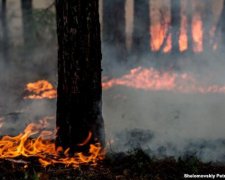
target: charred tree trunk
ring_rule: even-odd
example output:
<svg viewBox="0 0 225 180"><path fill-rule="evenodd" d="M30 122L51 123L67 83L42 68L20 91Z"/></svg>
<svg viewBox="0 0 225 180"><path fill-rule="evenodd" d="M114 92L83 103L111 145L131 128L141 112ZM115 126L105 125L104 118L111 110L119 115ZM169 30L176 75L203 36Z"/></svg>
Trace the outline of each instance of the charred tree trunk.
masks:
<svg viewBox="0 0 225 180"><path fill-rule="evenodd" d="M125 27L125 0L104 0L103 3L103 41L106 45L106 46L110 48L113 53L115 57L118 62L122 62L126 60L126 48Z"/></svg>
<svg viewBox="0 0 225 180"><path fill-rule="evenodd" d="M34 42L34 31L33 22L32 5L32 0L21 0L22 17L23 29L24 42L25 46L29 47L31 49Z"/></svg>
<svg viewBox="0 0 225 180"><path fill-rule="evenodd" d="M188 4L187 12L188 10L187 15L187 30L188 46L188 52L192 53L193 51L193 42L192 27L192 14L193 10L191 9L193 9L192 4L188 2L187 6Z"/></svg>
<svg viewBox="0 0 225 180"><path fill-rule="evenodd" d="M4 57L4 61L8 63L9 57L9 36L8 31L9 33L8 24L7 17L7 13L6 0L2 0L1 9L1 16L2 32L2 46L1 44L3 59Z"/></svg>
<svg viewBox="0 0 225 180"><path fill-rule="evenodd" d="M212 49L212 42L210 38L211 38L210 36L210 32L211 28L210 30L212 19L212 13L213 13L211 8L212 6L211 2L213 1L209 0L205 0L204 3L204 9L202 13L203 30L203 49L207 51L213 50Z"/></svg>
<svg viewBox="0 0 225 180"><path fill-rule="evenodd" d="M101 65L101 61L102 57L101 52L100 27L98 9L98 0L78 0L74 1L68 0L56 0L57 23L58 45L58 81L57 118L57 122L56 122L58 129L56 143L57 146L61 146L65 149L69 147L72 152L77 151L85 151L89 149L90 144L99 142L104 146L104 135L102 111L101 105L102 106ZM90 134L92 134L90 140L84 144L82 144Z"/></svg>
<svg viewBox="0 0 225 180"><path fill-rule="evenodd" d="M132 52L138 55L143 53L150 52L150 11L149 0L134 0L134 28L133 37Z"/></svg>
<svg viewBox="0 0 225 180"><path fill-rule="evenodd" d="M171 24L172 40L172 48L171 52L174 54L179 53L179 39L181 23L181 4L180 0L171 0Z"/></svg>
<svg viewBox="0 0 225 180"><path fill-rule="evenodd" d="M221 32L221 38L222 48L221 46L220 51L224 52L225 44L225 0L224 0L223 4L223 8L219 19L217 27L216 34L220 32L219 31Z"/></svg>

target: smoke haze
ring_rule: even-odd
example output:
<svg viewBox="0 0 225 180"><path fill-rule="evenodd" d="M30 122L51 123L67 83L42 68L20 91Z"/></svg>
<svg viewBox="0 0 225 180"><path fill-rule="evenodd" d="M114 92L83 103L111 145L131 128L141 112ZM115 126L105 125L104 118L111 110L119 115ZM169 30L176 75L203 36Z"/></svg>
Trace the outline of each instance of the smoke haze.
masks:
<svg viewBox="0 0 225 180"><path fill-rule="evenodd" d="M205 161L223 161L225 149L225 94L221 93L209 93L205 94L197 93L185 93L170 91L160 91L140 90L123 86L115 86L103 91L103 114L105 122L107 139L110 143L113 151L126 151L140 146L148 151L150 155L155 155L159 157L169 156L173 156L177 157L193 153ZM50 40L46 40L52 33L47 31L41 35L37 34L38 40L42 38L42 44L38 43L32 52L27 51L23 51L22 35L14 36L15 41L11 42L10 62L4 62L2 53L1 52L0 71L0 127L2 122L4 123L0 129L0 134L3 135L9 134L14 135L22 131L27 124L31 122L38 121L44 117L49 116L53 117L48 120L51 124L50 128L55 129L55 124L56 100L29 100L23 99L25 85L29 82L33 82L41 79L45 79L49 81L56 87L57 78L56 74L57 60L57 48L56 39ZM139 66L148 68L152 67L159 71L171 71L171 62L176 61L174 68L172 70L179 74L184 73L190 73L197 79L199 83L208 84L225 85L225 74L224 70L225 64L223 52L211 52L205 51L200 54L196 54L188 53L174 56L165 54L161 56L151 55L148 53L140 55L137 60L132 54L128 56L127 63L119 62L116 55L117 50L113 44L109 44L103 43L103 77L110 79L128 74L130 69ZM126 13L126 19L127 46L130 47L132 43L132 33L133 23L132 14L133 0L127 0ZM206 22L214 25L218 20L219 14L218 7L222 7L222 1L218 1L212 3L212 7L214 14L213 22ZM168 1L158 1L154 0L151 5L156 7L154 10L157 11L157 7L165 6ZM152 18L158 18L157 13L151 10ZM192 84L184 84L189 87ZM202 2L198 1L200 6Z"/></svg>

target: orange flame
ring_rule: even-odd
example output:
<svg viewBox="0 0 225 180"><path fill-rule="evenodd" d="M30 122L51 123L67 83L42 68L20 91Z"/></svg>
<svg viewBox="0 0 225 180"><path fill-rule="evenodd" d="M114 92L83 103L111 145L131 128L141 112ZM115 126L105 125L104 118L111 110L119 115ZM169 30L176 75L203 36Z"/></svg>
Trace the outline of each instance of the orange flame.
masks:
<svg viewBox="0 0 225 180"><path fill-rule="evenodd" d="M39 80L39 81L31 83L28 83L26 86L26 90L27 92L32 93L24 98L26 99L52 99L56 98L57 94L56 90L55 89L52 84L45 80Z"/></svg>
<svg viewBox="0 0 225 180"><path fill-rule="evenodd" d="M87 138L81 143L77 145L79 146L83 146L87 144L90 140L92 136L92 132L89 132Z"/></svg>
<svg viewBox="0 0 225 180"><path fill-rule="evenodd" d="M164 49L163 47L163 52L166 53L170 52L172 47L171 33L168 34L169 29L169 25L162 25L159 23L155 23L157 24L152 25L150 29L151 37L151 49L154 53L160 50L162 45L165 40L167 37L166 41ZM197 14L193 16L192 27L192 37L194 44L194 52L198 53L203 51L203 23L200 15ZM181 23L179 41L179 46L180 52L183 52L188 49L188 45L187 28L187 18L184 14L181 17Z"/></svg>
<svg viewBox="0 0 225 180"><path fill-rule="evenodd" d="M129 73L124 75L123 76L119 78L115 78L108 80L107 76L103 78L102 86L104 90L106 90L115 86L124 86L136 89L148 90L159 91L164 91L162 90L169 91L174 91L182 93L225 93L225 85L208 84L204 84L201 80L198 80L188 73L180 73L159 71L153 68L149 68L137 67L138 68L131 69ZM85 144L92 136L91 131L88 135L87 139L82 143L79 145ZM57 96L56 91L53 87L52 91L55 91L55 99ZM1 125L1 120L0 123Z"/></svg>
<svg viewBox="0 0 225 180"><path fill-rule="evenodd" d="M112 79L104 82L102 84L104 89L108 89L113 87L116 86L124 86L137 89L147 90L160 91L158 90L172 91L184 93L225 93L225 85L221 86L222 85L213 85L201 84L193 77L189 74L185 73L165 72L161 72L156 70L152 68L146 68L139 67L132 69L129 73L119 78Z"/></svg>
<svg viewBox="0 0 225 180"><path fill-rule="evenodd" d="M165 25L163 26L160 24L156 24L152 26L151 27L151 48L153 52L155 52L159 51L163 43L165 37L168 32L166 31L169 31L169 27ZM166 40L166 44L163 50L164 53L166 53L170 52L171 48L171 35L169 34L167 39Z"/></svg>
<svg viewBox="0 0 225 180"><path fill-rule="evenodd" d="M193 17L192 28L192 33L194 44L194 52L202 52L203 50L203 27L202 27L203 25L200 15L196 15Z"/></svg>
<svg viewBox="0 0 225 180"><path fill-rule="evenodd" d="M181 27L179 41L179 46L180 52L182 52L188 49L188 44L187 29L187 17L183 15L181 19Z"/></svg>
<svg viewBox="0 0 225 180"><path fill-rule="evenodd" d="M54 164L63 164L66 166L71 166L75 168L83 164L87 164L96 165L97 161L104 159L104 153L99 143L90 145L89 154L85 155L82 153L75 153L73 157L70 157L68 153L69 149L68 149L63 153L63 157L59 155L59 151L63 148L58 148L57 151L54 142L48 138L54 135L51 131L42 131L43 125L39 123L40 124L31 123L25 128L24 132L14 137L9 136L5 136L0 139L0 158L2 159L9 158L13 158L21 156L28 157L37 157L40 163L44 167ZM82 144L87 143L92 135L90 131L88 137ZM32 137L39 135L36 139Z"/></svg>

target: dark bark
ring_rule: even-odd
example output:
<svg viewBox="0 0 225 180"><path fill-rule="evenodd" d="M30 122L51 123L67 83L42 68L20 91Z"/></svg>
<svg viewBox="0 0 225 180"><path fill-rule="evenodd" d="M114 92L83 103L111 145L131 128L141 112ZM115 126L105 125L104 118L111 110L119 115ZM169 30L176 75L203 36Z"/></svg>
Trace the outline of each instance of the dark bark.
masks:
<svg viewBox="0 0 225 180"><path fill-rule="evenodd" d="M187 3L187 7L188 5L187 10L187 30L188 46L188 50L190 53L193 52L193 43L192 28L192 18L193 8L191 3Z"/></svg>
<svg viewBox="0 0 225 180"><path fill-rule="evenodd" d="M212 50L212 45L210 39L211 41L210 36L210 32L211 28L210 30L212 19L212 13L213 13L211 8L212 6L211 2L213 1L210 0L205 0L204 3L205 7L204 5L204 10L201 11L203 11L202 14L203 30L203 49L207 51Z"/></svg>
<svg viewBox="0 0 225 180"><path fill-rule="evenodd" d="M8 33L9 31L7 17L7 11L6 0L2 0L1 12L1 16L2 32L2 37L3 35L2 42L2 47L1 45L3 55L4 61L8 63L9 59L9 35Z"/></svg>
<svg viewBox="0 0 225 180"><path fill-rule="evenodd" d="M149 0L134 0L134 28L133 37L132 52L138 54L147 53L145 52L150 52L150 15Z"/></svg>
<svg viewBox="0 0 225 180"><path fill-rule="evenodd" d="M181 4L180 0L171 0L171 24L172 40L172 48L171 52L174 53L179 53L179 39L181 23Z"/></svg>
<svg viewBox="0 0 225 180"><path fill-rule="evenodd" d="M224 52L225 42L225 0L223 3L223 7L219 20L217 25L216 34L220 33L218 32L221 31L221 39L222 47L219 49L223 52Z"/></svg>
<svg viewBox="0 0 225 180"><path fill-rule="evenodd" d="M33 22L32 5L32 0L21 0L22 19L23 29L24 43L25 45L30 47L31 46L34 44L34 26Z"/></svg>
<svg viewBox="0 0 225 180"><path fill-rule="evenodd" d="M72 152L77 151L85 151L89 149L89 145L93 143L100 142L104 147L104 129L102 113L102 103L101 68L101 61L102 57L101 52L100 27L98 9L98 0L78 0L74 1L68 0L56 0L57 23L58 45L58 81L57 118L57 122L56 122L58 129L57 134L56 145L65 148L70 148ZM88 136L90 131L92 134L90 141L86 144L82 146L78 145L84 141Z"/></svg>
<svg viewBox="0 0 225 180"><path fill-rule="evenodd" d="M114 53L115 57L118 62L125 61L126 59L126 48L125 27L125 0L104 0L103 3L103 41L106 45L106 46L111 48L111 50L115 52Z"/></svg>

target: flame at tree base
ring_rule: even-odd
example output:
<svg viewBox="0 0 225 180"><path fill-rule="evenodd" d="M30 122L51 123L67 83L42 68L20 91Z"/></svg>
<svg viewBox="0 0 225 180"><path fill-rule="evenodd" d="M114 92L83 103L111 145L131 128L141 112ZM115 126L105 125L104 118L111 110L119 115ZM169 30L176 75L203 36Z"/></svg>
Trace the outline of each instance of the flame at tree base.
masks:
<svg viewBox="0 0 225 180"><path fill-rule="evenodd" d="M0 159L16 158L21 156L26 157L37 157L40 163L44 167L51 165L58 164L62 164L66 166L71 166L75 168L79 167L80 165L85 164L96 165L98 161L103 159L105 154L100 144L91 144L88 155L81 153L75 153L73 157L69 154L69 149L63 152L62 153L62 148L56 148L55 143L49 138L54 134L50 131L41 131L43 125L39 124L31 123L25 128L24 132L18 135L13 137L9 136L5 136L0 139ZM36 138L31 137L36 135L40 135Z"/></svg>

